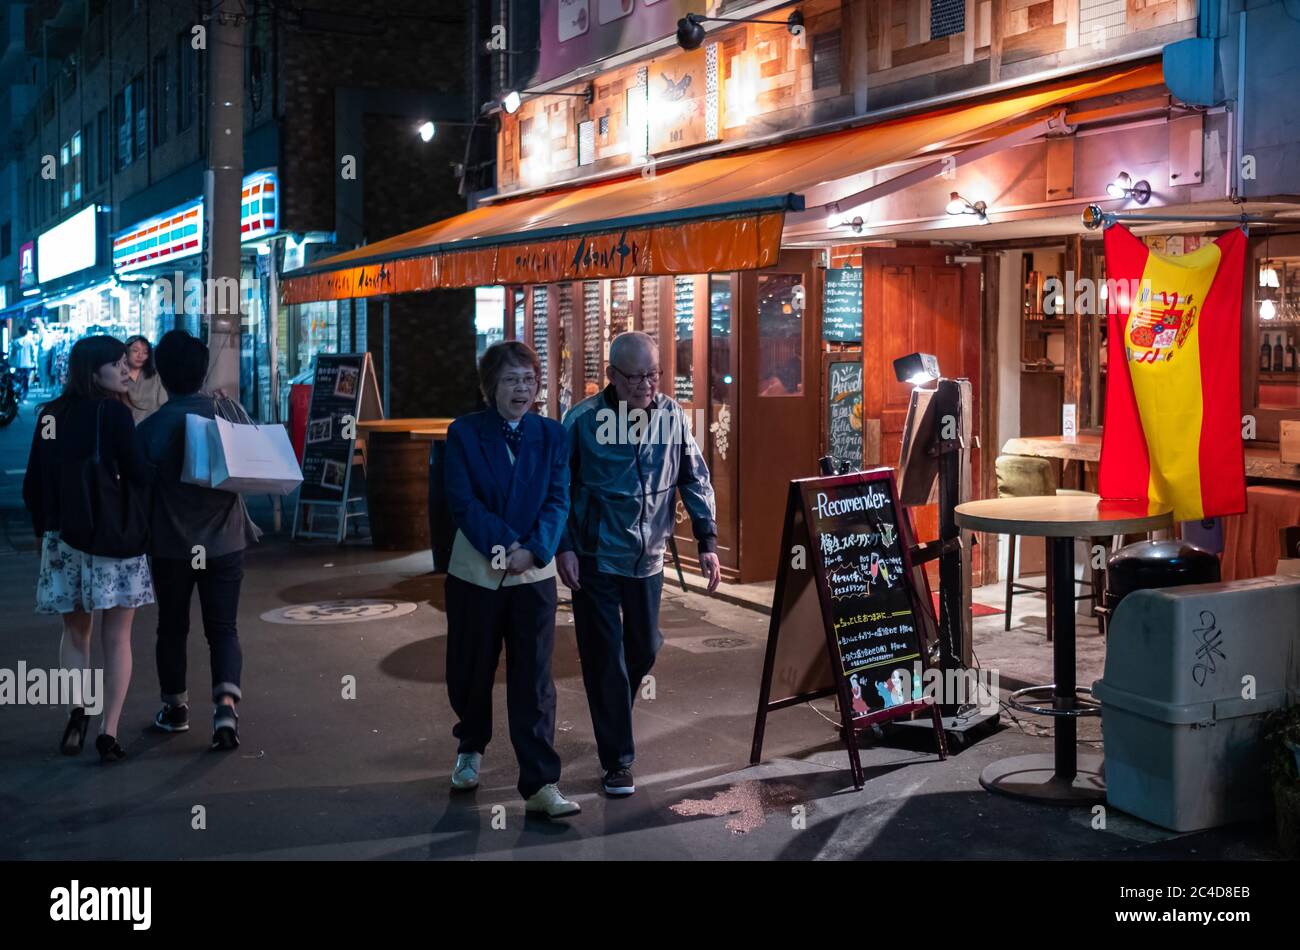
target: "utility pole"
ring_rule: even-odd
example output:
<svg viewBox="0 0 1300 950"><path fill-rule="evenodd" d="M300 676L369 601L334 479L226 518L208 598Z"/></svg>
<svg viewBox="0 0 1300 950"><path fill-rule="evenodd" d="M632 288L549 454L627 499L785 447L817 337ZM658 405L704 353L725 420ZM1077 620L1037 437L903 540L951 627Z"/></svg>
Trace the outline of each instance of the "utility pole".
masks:
<svg viewBox="0 0 1300 950"><path fill-rule="evenodd" d="M235 0L212 0L206 26L209 92L208 109L208 165L205 175L204 227L204 309L208 319L209 368L206 389L222 389L232 398L238 399L240 390L240 336L241 204L243 169L243 118L244 16Z"/></svg>

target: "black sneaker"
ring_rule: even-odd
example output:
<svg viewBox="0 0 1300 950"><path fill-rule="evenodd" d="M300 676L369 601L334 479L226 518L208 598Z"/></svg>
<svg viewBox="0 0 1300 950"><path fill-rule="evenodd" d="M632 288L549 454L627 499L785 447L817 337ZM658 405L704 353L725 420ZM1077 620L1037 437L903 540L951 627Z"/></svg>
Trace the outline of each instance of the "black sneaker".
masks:
<svg viewBox="0 0 1300 950"><path fill-rule="evenodd" d="M176 705L164 704L155 717L153 724L154 728L170 733L189 731L189 709L187 704Z"/></svg>
<svg viewBox="0 0 1300 950"><path fill-rule="evenodd" d="M238 726L238 716L233 706L221 704L214 710L213 738L211 746L212 750L231 750L239 747Z"/></svg>
<svg viewBox="0 0 1300 950"><path fill-rule="evenodd" d="M631 795L636 791L632 771L628 768L620 768L605 772L603 780L603 790L607 795L619 797Z"/></svg>

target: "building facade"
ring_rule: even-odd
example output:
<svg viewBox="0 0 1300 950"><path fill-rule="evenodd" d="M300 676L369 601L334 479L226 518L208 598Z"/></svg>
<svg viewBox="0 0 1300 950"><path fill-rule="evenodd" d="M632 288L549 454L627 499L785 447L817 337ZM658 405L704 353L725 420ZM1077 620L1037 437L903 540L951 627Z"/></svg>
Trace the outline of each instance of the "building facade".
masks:
<svg viewBox="0 0 1300 950"><path fill-rule="evenodd" d="M463 192L468 106L463 83L471 59L465 4L442 3L400 14L381 2L323 2L303 10L258 3L241 5L244 178L241 221L241 397L249 410L262 419L282 418L289 388L280 384L310 369L315 353L375 348L377 367L384 368L383 339L365 307L315 304L279 309L275 287L279 274L338 249L372 241L466 207ZM147 0L44 1L24 7L20 43L31 82L7 90L16 134L0 216L13 234L2 250L33 247L34 279L3 270L12 329L40 318L67 344L84 333L142 334L153 340L176 325L202 336L214 288L203 283L204 197L211 81L207 51L210 4L176 4ZM437 360L442 337L415 321L403 330L428 360ZM437 134L425 142L416 131L426 121L438 122ZM3 67L18 61L12 28ZM405 398L420 399L418 385Z"/></svg>

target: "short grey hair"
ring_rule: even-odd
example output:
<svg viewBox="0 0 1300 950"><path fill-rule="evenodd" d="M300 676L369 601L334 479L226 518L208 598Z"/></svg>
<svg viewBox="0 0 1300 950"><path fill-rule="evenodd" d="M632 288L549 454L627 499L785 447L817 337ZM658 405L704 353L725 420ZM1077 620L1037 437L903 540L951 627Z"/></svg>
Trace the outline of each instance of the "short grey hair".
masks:
<svg viewBox="0 0 1300 950"><path fill-rule="evenodd" d="M645 350L658 356L658 347L653 338L644 332L636 331L627 331L616 336L611 343L609 354L609 362L616 365L625 365L623 358L641 350Z"/></svg>

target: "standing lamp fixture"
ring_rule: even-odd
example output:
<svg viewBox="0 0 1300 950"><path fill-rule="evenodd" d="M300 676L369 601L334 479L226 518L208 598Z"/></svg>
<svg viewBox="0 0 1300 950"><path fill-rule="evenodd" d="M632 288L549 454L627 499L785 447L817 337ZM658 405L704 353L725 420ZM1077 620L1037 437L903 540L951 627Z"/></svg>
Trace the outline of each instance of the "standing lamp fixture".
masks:
<svg viewBox="0 0 1300 950"><path fill-rule="evenodd" d="M803 30L804 20L801 11L795 10L784 21L749 18L723 18L690 13L678 20L676 35L677 45L687 51L697 50L703 43L705 38L705 30L702 24L708 21L730 23L748 23L786 26L791 35L797 35Z"/></svg>
<svg viewBox="0 0 1300 950"><path fill-rule="evenodd" d="M1135 183L1127 172L1121 171L1114 181L1107 185L1107 192L1113 199L1132 199L1142 206L1151 198L1151 188L1149 182L1145 180L1140 180Z"/></svg>
<svg viewBox="0 0 1300 950"><path fill-rule="evenodd" d="M987 204L983 200L972 202L966 199L956 192L950 192L950 199L946 207L946 212L950 215L955 215L969 214L977 216L981 223L987 223Z"/></svg>
<svg viewBox="0 0 1300 950"><path fill-rule="evenodd" d="M498 100L496 104L509 115L515 114L522 103L522 95L526 94L534 96L563 96L579 98L583 99L586 104L591 105L594 101L594 85L589 83L583 92L542 92L526 90L521 91L513 90L508 92ZM492 104L490 102L486 108L490 108Z"/></svg>

